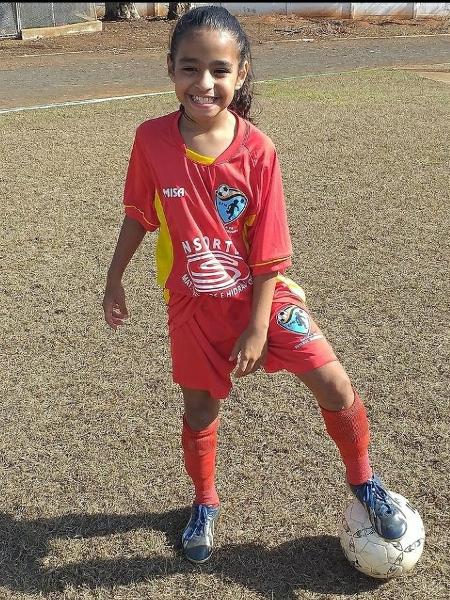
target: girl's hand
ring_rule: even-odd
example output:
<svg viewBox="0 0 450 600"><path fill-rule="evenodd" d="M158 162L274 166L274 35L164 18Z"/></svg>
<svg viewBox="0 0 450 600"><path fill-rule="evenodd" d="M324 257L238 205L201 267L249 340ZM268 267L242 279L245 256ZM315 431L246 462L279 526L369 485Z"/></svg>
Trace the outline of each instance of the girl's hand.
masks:
<svg viewBox="0 0 450 600"><path fill-rule="evenodd" d="M233 361L237 358L238 360L235 372L235 377L242 377L254 372L264 363L267 353L267 329L256 329L252 327L246 329L237 340L230 356L229 360Z"/></svg>
<svg viewBox="0 0 450 600"><path fill-rule="evenodd" d="M117 328L123 324L124 319L128 318L128 311L126 307L125 294L124 289L121 283L117 284L107 284L103 301L103 307L105 319L107 323L112 329L117 330Z"/></svg>

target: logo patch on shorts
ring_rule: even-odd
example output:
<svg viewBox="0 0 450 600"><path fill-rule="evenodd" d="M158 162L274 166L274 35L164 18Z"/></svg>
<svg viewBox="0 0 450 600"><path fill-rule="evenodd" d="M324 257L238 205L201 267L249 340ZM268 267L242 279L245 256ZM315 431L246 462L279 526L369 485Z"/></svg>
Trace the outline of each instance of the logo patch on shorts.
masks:
<svg viewBox="0 0 450 600"><path fill-rule="evenodd" d="M223 223L226 224L233 222L244 212L248 204L248 199L242 192L225 184L221 184L215 192L215 203L220 217Z"/></svg>
<svg viewBox="0 0 450 600"><path fill-rule="evenodd" d="M280 310L276 315L276 320L279 325L285 329L295 334L309 336L310 332L310 319L308 313L297 305L290 305Z"/></svg>

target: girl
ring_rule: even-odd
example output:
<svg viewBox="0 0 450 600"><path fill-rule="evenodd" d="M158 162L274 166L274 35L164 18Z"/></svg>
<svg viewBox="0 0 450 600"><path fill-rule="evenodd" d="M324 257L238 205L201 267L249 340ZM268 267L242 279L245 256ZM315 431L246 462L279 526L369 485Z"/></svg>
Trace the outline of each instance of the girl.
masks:
<svg viewBox="0 0 450 600"><path fill-rule="evenodd" d="M180 385L184 400L182 438L185 466L196 490L191 516L181 538L186 558L197 564L209 559L213 549L214 524L219 514L219 499L215 486L215 466L219 408L231 389L230 374L241 378L262 367L266 372L289 370L311 390L319 404L327 430L340 451L350 489L366 508L376 532L388 539L399 539L406 530L406 520L370 466L368 453L369 429L365 408L333 350L310 315L301 288L282 274L291 264L291 246L278 159L272 141L251 123L252 74L249 42L237 19L221 6L202 6L189 11L178 21L172 34L167 68L180 104L179 111L142 123L137 130L129 164L124 194L125 216L108 274L103 304L106 322L116 330L128 316L121 276L147 231L160 230L156 253L158 281L163 288L167 305L174 382Z"/></svg>

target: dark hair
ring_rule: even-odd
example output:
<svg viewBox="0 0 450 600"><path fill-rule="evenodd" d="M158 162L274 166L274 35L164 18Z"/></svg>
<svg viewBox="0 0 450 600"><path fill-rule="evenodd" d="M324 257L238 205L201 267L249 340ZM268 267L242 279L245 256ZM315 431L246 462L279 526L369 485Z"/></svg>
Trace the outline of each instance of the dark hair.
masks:
<svg viewBox="0 0 450 600"><path fill-rule="evenodd" d="M250 112L253 95L253 74L252 70L250 44L247 36L236 17L223 7L219 6L201 6L192 9L185 13L177 22L172 32L170 40L170 56L173 62L182 37L192 30L198 28L207 28L220 31L226 31L234 37L239 50L239 68L247 61L249 66L247 76L241 88L235 91L233 100L229 108L245 119L251 121Z"/></svg>

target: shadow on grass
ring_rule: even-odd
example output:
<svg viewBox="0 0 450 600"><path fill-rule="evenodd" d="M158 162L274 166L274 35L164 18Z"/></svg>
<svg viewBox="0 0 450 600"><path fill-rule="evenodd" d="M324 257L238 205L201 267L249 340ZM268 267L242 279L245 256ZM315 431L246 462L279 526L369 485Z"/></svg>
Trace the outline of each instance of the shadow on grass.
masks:
<svg viewBox="0 0 450 600"><path fill-rule="evenodd" d="M33 594L45 594L64 590L67 586L98 588L110 588L185 573L192 573L199 569L204 573L218 574L223 580L240 584L272 600L293 600L298 590L349 595L377 588L381 583L363 576L353 569L343 556L337 538L330 536L305 537L282 544L272 549L256 544L224 545L217 549L209 562L201 567L193 566L183 558L180 551L180 533L187 520L190 510L186 508L160 513L146 513L122 516L102 514L94 515L68 515L57 518L30 521L16 520L5 514L0 514L0 584L13 590ZM138 529L148 529L164 532L168 542L179 551L171 558L156 555L143 558L104 559L90 560L56 568L46 567L42 565L49 551L49 542L55 538L67 539L97 537L129 532Z"/></svg>

